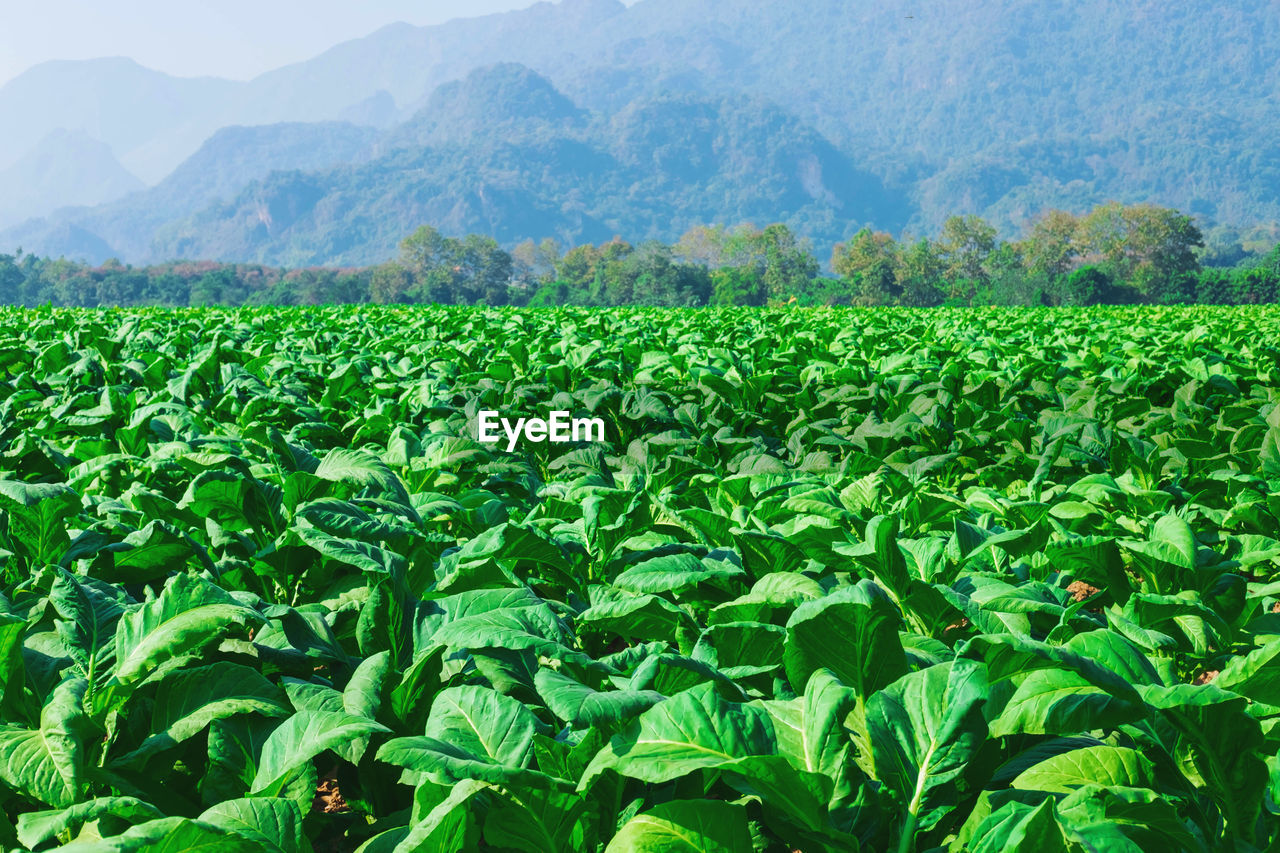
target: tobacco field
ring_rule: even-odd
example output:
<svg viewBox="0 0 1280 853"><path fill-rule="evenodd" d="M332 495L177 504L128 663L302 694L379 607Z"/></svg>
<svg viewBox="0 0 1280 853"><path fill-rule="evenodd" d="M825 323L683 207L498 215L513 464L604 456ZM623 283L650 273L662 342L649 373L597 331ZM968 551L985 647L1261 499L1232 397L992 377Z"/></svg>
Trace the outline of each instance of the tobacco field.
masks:
<svg viewBox="0 0 1280 853"><path fill-rule="evenodd" d="M1280 851L1280 310L1259 307L934 310L554 310L358 308L97 311L0 309L0 849L91 851L859 851ZM605 443L480 445L472 429L480 409L533 417L560 409L607 422Z"/></svg>

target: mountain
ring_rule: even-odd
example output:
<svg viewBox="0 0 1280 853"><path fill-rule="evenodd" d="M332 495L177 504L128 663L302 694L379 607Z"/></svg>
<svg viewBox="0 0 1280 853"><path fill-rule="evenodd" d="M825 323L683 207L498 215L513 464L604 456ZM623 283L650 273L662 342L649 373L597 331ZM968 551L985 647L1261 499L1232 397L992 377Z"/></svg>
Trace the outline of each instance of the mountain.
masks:
<svg viewBox="0 0 1280 853"><path fill-rule="evenodd" d="M440 86L413 117L385 132L338 122L223 129L159 185L106 206L61 212L0 234L0 243L92 261L113 257L139 262L184 258L261 261L290 266L373 263L393 257L403 236L425 222L451 233L489 233L508 244L548 236L567 244L613 238L674 240L694 224L786 221L826 250L852 228L878 217L895 227L905 223L906 207L874 176L863 170L814 130L770 103L748 98L663 97L640 100L613 114L581 110L543 77L516 63L501 63Z"/></svg>
<svg viewBox="0 0 1280 853"><path fill-rule="evenodd" d="M661 187L655 200L640 199L638 186L652 192L654 175L680 181L670 153L644 150L668 165L654 172L623 156L626 142L609 134L639 132L621 116L694 110L687 140L678 119L657 147L697 154L705 140L693 105L764 104L786 111L802 139L822 139L821 165L873 176L871 222L933 234L952 213L977 213L1016 233L1047 207L1085 208L1110 199L1174 206L1216 222L1241 225L1280 220L1280 143L1272 131L1280 114L1280 5L1270 0L1206 0L1197 4L1130 0L948 0L904 6L900 0L797 0L787 4L758 0L565 0L434 27L395 25L246 82L175 80L118 60L43 66L0 88L0 119L21 138L0 141L0 158L28 149L55 127L77 127L112 146L124 166L150 183L165 175L223 126L342 120L387 130L379 158L326 170L257 184L224 201L285 192L302 218L318 215L337 228L350 209L363 211L351 239L382 241L411 214L440 215L439 223L488 223L493 233L612 231L636 237L657 232L654 216L684 222L711 209L760 211L764 204L713 203L678 187ZM302 239L287 250L275 216L263 236L229 238L228 246L292 257L349 256L353 250ZM766 218L833 218L812 236L822 241L862 220L839 204L820 214L811 199L809 214L793 206ZM532 110L544 131L537 141L520 134L504 154L492 122L509 131L524 124L519 110ZM186 225L173 224L160 247L213 247ZM379 183L411 170L422 199ZM539 172L530 157L585 156L567 172L553 160ZM468 74L496 63L511 64L504 75L469 82ZM772 127L765 121L722 132L744 146L742 131ZM535 74L551 88L535 92L520 75ZM384 211L364 205L379 194L396 203ZM630 207L594 195L606 190L635 201ZM716 167L727 187L736 165ZM229 234L210 212L199 221ZM326 198L323 215L306 201ZM622 172L602 178L601 162ZM518 198L536 212L514 210Z"/></svg>
<svg viewBox="0 0 1280 853"><path fill-rule="evenodd" d="M1078 207L1110 199L1165 203L1235 224L1280 218L1280 152L1272 129L1280 112L1280 6L1265 0L1171 4L1142 0L936 0L924 6L881 0L851 4L838 0L781 4L752 0L643 0L581 40L594 48L554 67L531 63L586 106L634 97L672 77L707 94L746 92L783 104L911 197L917 208L914 227L932 232L952 213L982 213L1014 229L1049 205ZM595 82L600 71L608 71L610 86Z"/></svg>
<svg viewBox="0 0 1280 853"><path fill-rule="evenodd" d="M110 145L127 167L148 183L157 183L222 126L342 120L387 127L403 110L410 113L439 85L506 58L541 57L570 48L576 36L627 8L615 0L567 0L559 4L540 3L524 11L454 21L422 29L399 23L335 47L310 60L271 71L247 82L205 78L181 78L154 71L122 58L42 63L0 87L0 121L7 131L0 135L0 169L10 164L50 132L59 128L78 129Z"/></svg>
<svg viewBox="0 0 1280 853"><path fill-rule="evenodd" d="M527 135L532 128L558 124L573 125L585 117L585 113L553 86L550 81L525 66L515 63L501 63L472 73L462 80L449 82L437 88L418 111L388 136L387 145L398 148L422 146L441 141L460 140L469 135Z"/></svg>
<svg viewBox="0 0 1280 853"><path fill-rule="evenodd" d="M394 124L399 116L400 111L393 97L384 89L341 111L337 118L342 122L368 127L384 129Z"/></svg>
<svg viewBox="0 0 1280 853"><path fill-rule="evenodd" d="M785 4L760 0L642 0L628 7L614 0L567 0L518 12L423 28L393 26L252 83L263 92L279 86L299 99L317 80L336 87L342 101L375 90L388 90L401 106L421 106L435 86L497 61L518 62L543 75L583 108L613 112L636 100L677 93L707 97L754 96L782 105L907 195L915 206L914 228L932 231L951 213L983 213L1014 229L1048 205L1080 207L1113 198L1177 206L1217 220L1239 224L1280 218L1280 149L1272 131L1280 107L1280 5L1268 0L1209 0L1191 5L1135 0L937 0L922 8L904 7L900 0L801 0Z"/></svg>
<svg viewBox="0 0 1280 853"><path fill-rule="evenodd" d="M628 8L617 0L563 0L557 3L541 2L519 11L455 20L439 25L419 27L396 23L363 38L343 43L312 59L269 72L248 83L240 104L245 117L273 115L316 118L384 91L410 112L422 106L422 101L443 83L463 78L475 68L502 62L519 63L541 71L556 59L569 64L587 46L582 42L611 20L626 15Z"/></svg>
<svg viewBox="0 0 1280 853"><path fill-rule="evenodd" d="M786 221L827 248L850 227L895 207L878 179L859 170L820 135L777 107L751 99L664 98L638 102L614 115L584 113L539 76L518 65L504 64L472 72L466 80L441 86L417 115L387 135L383 154L365 163L315 172L278 173L249 185L234 201L212 205L185 222L160 230L152 256L251 260L291 266L367 264L393 257L399 240L423 222L450 233L488 233L505 243L549 237L571 244L623 235L632 240L674 240L694 224Z"/></svg>
<svg viewBox="0 0 1280 853"><path fill-rule="evenodd" d="M61 207L72 205L93 205L111 201L143 187L142 182L123 167L113 155L110 147L81 132L58 130L52 132L37 144L34 149L7 169L0 170L0 227L14 224L29 216L47 214Z"/></svg>
<svg viewBox="0 0 1280 853"><path fill-rule="evenodd" d="M242 84L210 78L184 79L149 70L128 59L116 58L84 61L56 61L38 65L0 87L0 115L5 131L0 136L0 167L9 166L49 134L60 129L79 131L111 147L128 170L149 182L159 179L196 148L155 159L154 142L161 134L172 133L191 122L221 112Z"/></svg>
<svg viewBox="0 0 1280 853"><path fill-rule="evenodd" d="M245 185L279 171L326 169L340 163L358 163L375 155L380 134L371 128L335 122L310 124L280 124L261 127L228 127L217 132L193 155L158 185L101 206L61 211L46 219L34 219L4 233L0 245L14 245L49 256L98 261L111 257L149 260L155 232L167 223L185 219L216 200L233 198Z"/></svg>

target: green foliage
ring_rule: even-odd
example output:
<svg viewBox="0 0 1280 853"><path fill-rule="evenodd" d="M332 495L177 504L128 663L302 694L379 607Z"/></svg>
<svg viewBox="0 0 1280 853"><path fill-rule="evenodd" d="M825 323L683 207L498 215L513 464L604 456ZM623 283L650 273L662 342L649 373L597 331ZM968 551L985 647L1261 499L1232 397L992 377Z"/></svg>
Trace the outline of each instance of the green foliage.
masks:
<svg viewBox="0 0 1280 853"><path fill-rule="evenodd" d="M393 299L379 293L383 301L432 302L442 304L505 304L507 300L507 287L512 275L512 258L491 238L472 235L462 240L446 237L430 226L423 226L401 243L401 264L409 274L411 282L404 293L395 293Z"/></svg>
<svg viewBox="0 0 1280 853"><path fill-rule="evenodd" d="M1265 304L1280 299L1280 260L1245 253L1237 267L1200 266L1200 233L1188 217L1163 208L1110 204L1082 217L1051 210L1018 242L1000 241L991 225L974 216L948 218L940 238L900 242L888 234L864 228L832 251L831 266L837 277L823 277L808 244L785 225L690 228L674 246L651 240L636 246L620 239L575 246L564 252L555 240L525 241L508 252L492 239L473 234L459 240L425 225L401 242L401 259L367 268L275 270L261 266L183 263L136 269L111 261L98 268L25 256L0 256L0 291L12 304L105 305L311 305L336 303L624 306L899 305L915 306L1153 304Z"/></svg>
<svg viewBox="0 0 1280 853"><path fill-rule="evenodd" d="M103 850L841 850L1267 850L1277 843L1275 779L1280 740L1279 421L1275 308L859 309L491 309L367 306L356 308L146 311L0 310L0 328L19 345L0 350L0 836L9 847ZM525 444L510 452L475 440L477 409L540 410L550 402L608 424L604 443ZM667 270L664 252L613 245L581 252L561 268L587 282L592 263ZM450 244L424 232L421 258Z"/></svg>
<svg viewBox="0 0 1280 853"><path fill-rule="evenodd" d="M740 306L759 306L764 304L766 299L764 284L756 269L749 267L724 267L714 270L711 275L713 287L710 304L723 307Z"/></svg>
<svg viewBox="0 0 1280 853"><path fill-rule="evenodd" d="M1063 304L1086 306L1108 303L1113 290L1112 278L1103 270L1095 266L1084 266L1072 271L1066 278L1063 288Z"/></svg>

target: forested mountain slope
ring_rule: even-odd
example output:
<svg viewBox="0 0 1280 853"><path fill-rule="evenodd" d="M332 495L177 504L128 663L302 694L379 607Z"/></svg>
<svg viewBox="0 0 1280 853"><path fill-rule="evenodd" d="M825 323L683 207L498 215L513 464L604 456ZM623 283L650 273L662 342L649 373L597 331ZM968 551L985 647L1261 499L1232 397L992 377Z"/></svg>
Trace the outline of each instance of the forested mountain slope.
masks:
<svg viewBox="0 0 1280 853"><path fill-rule="evenodd" d="M366 254L381 251L408 215L434 215L441 227L477 227L504 238L619 232L636 239L655 233L653 222L759 216L768 197L779 204L767 218L815 224L814 240L845 236L863 221L933 233L951 213L976 213L1015 231L1050 206L1081 210L1108 199L1175 206L1211 221L1244 224L1280 219L1280 146L1273 131L1280 111L1280 6L1265 0L1165 4L1144 0L941 0L925 4L888 0L798 0L784 4L759 0L568 0L434 27L392 26L249 82L181 81L114 61L97 64L90 86L82 63L42 67L0 89L0 121L21 129L0 145L0 163L51 130L78 121L143 179L134 163L178 163L221 126L345 120L384 128L390 147L368 162L355 155L333 174L308 172L289 179L321 198L340 184L344 202L324 217L335 224L355 210ZM691 184L671 162L706 145L704 122L660 124L663 168L626 161L628 119L663 104L764 105L795 117L797 150L817 139L838 155L818 159L873 180L850 201L807 212L781 189L760 192L761 204L716 199L707 167L695 158L681 167L704 176ZM251 238L215 212L185 223L169 220L155 249L200 248L284 257L342 259L352 253L313 236ZM543 155L527 133L499 155L503 135L528 114L543 130L540 144L584 144L594 153L566 176L552 159L538 172L534 158ZM457 80L499 63L517 63L546 78L550 86L486 90ZM0 235L0 248L22 235L39 250L39 234L79 227L113 248L118 244L81 215ZM778 137L769 120L714 131L733 148L769 149ZM217 194L231 220L255 191L246 182ZM391 199L378 186L401 167L414 174ZM613 210L596 193L641 201ZM717 175L740 174L740 162L716 164ZM453 92L453 112L440 112L438 99ZM259 180L278 164L251 170ZM470 200L453 193L466 183ZM381 198L385 213L367 206Z"/></svg>
<svg viewBox="0 0 1280 853"><path fill-rule="evenodd" d="M365 264L393 256L400 240L421 223L432 223L447 233L486 233L509 245L527 238L554 238L566 245L623 235L632 240L677 238L685 229L704 222L784 221L826 246L841 238L849 224L889 215L905 221L877 177L859 170L818 133L774 106L756 100L679 97L638 101L613 115L583 113L541 78L521 66L508 64L476 71L464 83L445 85L414 118L386 136L381 156L362 164L314 172L276 173L252 184L231 201L211 206L190 219L160 232L152 256L244 259L288 265Z"/></svg>
<svg viewBox="0 0 1280 853"><path fill-rule="evenodd" d="M0 227L20 222L28 216L48 213L67 205L95 205L144 187L143 183L121 165L107 145L81 132L57 130L45 137L31 152L9 167L0 169Z"/></svg>
<svg viewBox="0 0 1280 853"><path fill-rule="evenodd" d="M62 255L99 261L113 256L133 260L150 258L157 229L195 214L212 202L238 194L245 186L278 170L326 169L340 163L358 163L374 155L379 134L374 129L332 122L308 124L287 123L257 127L228 127L217 132L199 150L159 184L96 207L62 210L55 216L33 220L6 232L0 246L7 244L54 257Z"/></svg>

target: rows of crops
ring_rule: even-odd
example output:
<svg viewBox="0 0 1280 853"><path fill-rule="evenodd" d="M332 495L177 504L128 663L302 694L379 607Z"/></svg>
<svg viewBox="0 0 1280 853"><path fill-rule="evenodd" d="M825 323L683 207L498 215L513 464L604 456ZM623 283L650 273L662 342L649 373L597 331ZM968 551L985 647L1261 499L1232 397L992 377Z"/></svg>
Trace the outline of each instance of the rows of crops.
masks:
<svg viewBox="0 0 1280 853"><path fill-rule="evenodd" d="M105 851L373 851L1264 850L1280 845L1280 581L1280 313L1270 309L923 312L527 312L350 309L297 311L0 311L0 847ZM605 444L479 445L471 431L480 409L539 415L554 407L606 420Z"/></svg>

